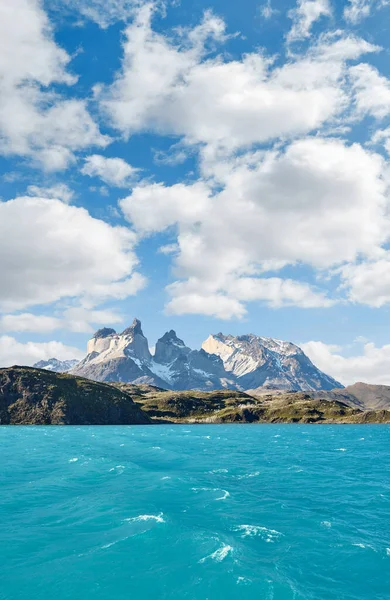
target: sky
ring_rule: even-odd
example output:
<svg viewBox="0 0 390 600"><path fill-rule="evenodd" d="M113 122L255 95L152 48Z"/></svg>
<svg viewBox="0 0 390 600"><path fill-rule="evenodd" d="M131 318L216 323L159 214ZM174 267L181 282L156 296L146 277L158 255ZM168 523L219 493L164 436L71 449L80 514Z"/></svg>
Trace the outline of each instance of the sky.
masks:
<svg viewBox="0 0 390 600"><path fill-rule="evenodd" d="M82 358L93 331L106 325L120 332L138 316L151 347L166 330L175 329L187 345L197 349L210 333L253 334L292 341L300 345L317 366L346 385L357 381L390 384L390 236L389 193L390 117L389 4L384 0L332 0L266 1L179 0L147 2L137 0L0 0L0 367L52 358Z"/></svg>

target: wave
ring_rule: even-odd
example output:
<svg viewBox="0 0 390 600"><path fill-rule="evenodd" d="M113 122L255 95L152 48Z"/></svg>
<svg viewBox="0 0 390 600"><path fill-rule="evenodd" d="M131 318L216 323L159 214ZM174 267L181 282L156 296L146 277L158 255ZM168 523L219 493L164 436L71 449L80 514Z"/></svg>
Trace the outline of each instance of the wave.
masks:
<svg viewBox="0 0 390 600"><path fill-rule="evenodd" d="M331 528L332 527L332 523L329 521L322 521L321 524L321 526L328 528Z"/></svg>
<svg viewBox="0 0 390 600"><path fill-rule="evenodd" d="M222 492L223 495L221 497L213 499L216 501L220 500L224 500L230 496L230 493L226 490L219 488L206 488L208 487L196 488L194 487L190 489L195 492L203 491L218 492Z"/></svg>
<svg viewBox="0 0 390 600"><path fill-rule="evenodd" d="M255 525L250 525L244 524L237 526L234 530L242 532L242 537L252 537L259 536L267 542L272 543L278 540L283 534L277 530L269 529L263 526Z"/></svg>
<svg viewBox="0 0 390 600"><path fill-rule="evenodd" d="M80 459L76 457L73 458L69 459L70 460L67 462L71 463L76 462Z"/></svg>
<svg viewBox="0 0 390 600"><path fill-rule="evenodd" d="M228 473L228 469L222 468L218 469L216 469L209 471L207 472L211 474Z"/></svg>
<svg viewBox="0 0 390 600"><path fill-rule="evenodd" d="M216 562L222 562L227 556L233 552L233 547L229 545L225 544L221 546L221 547L211 554L199 560L199 563L204 563L207 559L213 560Z"/></svg>
<svg viewBox="0 0 390 600"><path fill-rule="evenodd" d="M255 472L242 475L238 475L237 478L238 479L245 479L259 476L260 475L260 471L257 471Z"/></svg>
<svg viewBox="0 0 390 600"><path fill-rule="evenodd" d="M154 521L160 523L165 523L165 519L163 517L163 513L159 513L158 515L149 515L147 514L129 518L124 519L124 521L129 522L133 522L150 521L148 520Z"/></svg>

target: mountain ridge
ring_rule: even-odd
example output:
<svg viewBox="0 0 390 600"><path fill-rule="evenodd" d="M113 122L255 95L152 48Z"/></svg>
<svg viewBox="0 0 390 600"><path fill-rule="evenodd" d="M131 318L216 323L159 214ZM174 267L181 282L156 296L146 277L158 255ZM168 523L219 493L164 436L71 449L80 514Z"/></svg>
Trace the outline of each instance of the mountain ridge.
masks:
<svg viewBox="0 0 390 600"><path fill-rule="evenodd" d="M251 388L278 389L289 391L312 391L326 389L343 388L341 384L318 369L298 346L289 342L248 334L237 336L218 334L211 334L203 343L199 350L189 348L173 329L168 331L157 341L154 356L150 352L147 339L143 333L140 320L135 318L132 324L119 333L110 328L104 328L97 331L87 344L87 356L71 369L70 373L99 381L144 384L150 384L170 390L188 390L193 389L206 391L220 389L227 389L244 391Z"/></svg>

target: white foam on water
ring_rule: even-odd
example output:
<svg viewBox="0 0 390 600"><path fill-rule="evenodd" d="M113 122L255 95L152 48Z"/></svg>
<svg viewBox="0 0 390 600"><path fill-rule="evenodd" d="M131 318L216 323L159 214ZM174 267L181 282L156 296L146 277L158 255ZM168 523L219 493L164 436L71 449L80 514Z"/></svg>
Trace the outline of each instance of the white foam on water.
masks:
<svg viewBox="0 0 390 600"><path fill-rule="evenodd" d="M386 555L389 556L390 556L390 548L386 548Z"/></svg>
<svg viewBox="0 0 390 600"><path fill-rule="evenodd" d="M228 473L228 469L222 468L218 469L215 469L207 472L213 474L224 473Z"/></svg>
<svg viewBox="0 0 390 600"><path fill-rule="evenodd" d="M329 521L322 521L321 524L321 526L328 528L331 528L332 527L332 523Z"/></svg>
<svg viewBox="0 0 390 600"><path fill-rule="evenodd" d="M220 500L224 500L230 496L230 493L226 490L219 488L206 488L208 487L198 488L194 487L190 489L196 493L199 492L203 491L216 492L222 492L223 496L213 499L216 501Z"/></svg>
<svg viewBox="0 0 390 600"><path fill-rule="evenodd" d="M141 515L136 516L138 517L133 517L124 519L124 521L129 522L154 521L160 523L165 523L165 519L163 517L163 513L159 513L158 515L147 515L149 514Z"/></svg>
<svg viewBox="0 0 390 600"><path fill-rule="evenodd" d="M238 475L237 478L240 479L245 479L259 476L260 475L260 471L257 471L255 472L242 475Z"/></svg>
<svg viewBox="0 0 390 600"><path fill-rule="evenodd" d="M172 478L169 476L165 476L160 479L162 480L168 480Z"/></svg>
<svg viewBox="0 0 390 600"><path fill-rule="evenodd" d="M159 450L161 450L161 447L159 446L153 446L152 449Z"/></svg>
<svg viewBox="0 0 390 600"><path fill-rule="evenodd" d="M337 448L336 450L338 451L345 452L346 450L346 448Z"/></svg>
<svg viewBox="0 0 390 600"><path fill-rule="evenodd" d="M101 549L107 549L119 543L128 539L129 539L129 536L122 538L118 540L116 540L110 543L106 544L101 547ZM83 555L78 555L81 556Z"/></svg>
<svg viewBox="0 0 390 600"><path fill-rule="evenodd" d="M222 562L229 554L233 552L233 547L229 545L225 544L221 546L221 547L211 554L203 558L198 561L200 563L204 563L207 559L213 560L216 562Z"/></svg>
<svg viewBox="0 0 390 600"><path fill-rule="evenodd" d="M237 579L236 583L239 585L246 585L252 582L247 578L242 576L238 576Z"/></svg>
<svg viewBox="0 0 390 600"><path fill-rule="evenodd" d="M123 465L118 465L114 467L110 469L109 468L109 472L115 472L119 474L123 473L126 467Z"/></svg>
<svg viewBox="0 0 390 600"><path fill-rule="evenodd" d="M70 463L77 462L79 459L76 457L70 459L69 460L68 462Z"/></svg>
<svg viewBox="0 0 390 600"><path fill-rule="evenodd" d="M257 536L260 537L268 543L272 543L279 539L283 534L277 530L269 529L263 526L255 525L250 525L244 524L238 526L233 530L237 531L241 531L242 537L253 537Z"/></svg>
<svg viewBox="0 0 390 600"><path fill-rule="evenodd" d="M230 497L230 493L226 490L221 489L223 490L221 490L223 494L221 497L215 499L216 501L220 500L224 500L229 497Z"/></svg>

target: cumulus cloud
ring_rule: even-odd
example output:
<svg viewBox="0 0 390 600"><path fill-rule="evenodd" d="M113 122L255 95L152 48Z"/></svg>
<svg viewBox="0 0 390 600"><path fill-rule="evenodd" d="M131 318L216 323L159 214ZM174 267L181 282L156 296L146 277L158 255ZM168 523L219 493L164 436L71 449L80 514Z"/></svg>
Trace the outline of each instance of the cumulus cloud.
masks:
<svg viewBox="0 0 390 600"><path fill-rule="evenodd" d="M31 196L44 198L57 199L61 200L66 203L70 203L74 196L74 192L66 184L60 183L49 187L42 187L35 185L29 185L27 188L27 194Z"/></svg>
<svg viewBox="0 0 390 600"><path fill-rule="evenodd" d="M358 58L360 54L378 50L375 46L352 36L323 36L306 54L286 63L281 68L273 67L273 60L260 52L247 53L239 59L230 60L222 55L208 55L208 38L220 43L224 38L224 24L209 12L205 14L203 22L192 30L187 30L179 37L172 38L153 31L151 24L153 12L149 5L137 12L134 22L127 27L123 49L124 55L121 68L111 86L100 89L98 95L102 109L109 117L113 125L126 136L145 130L163 134L180 136L185 144L204 144L228 152L281 137L286 138L304 134L321 127L324 123L342 113L349 101L349 90L345 87L346 61ZM201 97L203 110L198 110Z"/></svg>
<svg viewBox="0 0 390 600"><path fill-rule="evenodd" d="M95 155L97 154L85 157L85 162L81 170L82 174L92 177L98 177L108 185L120 187L125 187L130 186L137 176L139 172L139 169L133 167L124 160L120 158L107 158L101 155Z"/></svg>
<svg viewBox="0 0 390 600"><path fill-rule="evenodd" d="M137 236L127 228L111 226L105 222L91 217L85 209L67 205L59 200L42 198L20 197L0 204L0 255L8 258L1 262L0 269L2 284L0 292L0 309L4 311L18 310L29 306L57 301L62 298L73 297L85 298L90 303L104 297L127 297L145 284L145 280L134 271L138 261L134 251Z"/></svg>
<svg viewBox="0 0 390 600"><path fill-rule="evenodd" d="M386 116L390 113L390 81L379 73L375 68L367 64L360 64L351 68L349 73L351 78L353 87L355 94L355 99L357 111L362 114L368 114L380 119Z"/></svg>
<svg viewBox="0 0 390 600"><path fill-rule="evenodd" d="M12 314L0 316L0 331L5 332L37 332L46 333L61 328L61 320L57 318L43 315L36 315L29 313L22 313L13 315Z"/></svg>
<svg viewBox="0 0 390 600"><path fill-rule="evenodd" d="M386 345L379 347L374 344L369 342L364 344L362 353L349 356L343 356L341 347L334 345L329 345L319 341L311 341L300 345L305 352L316 366L345 385L350 385L357 382L362 382L376 384L390 385L390 373L389 369L390 359L390 345Z"/></svg>
<svg viewBox="0 0 390 600"><path fill-rule="evenodd" d="M168 186L156 184L138 186L120 204L126 217L143 236L175 226L177 230L177 242L179 249L175 257L175 273L182 281L169 287L170 295L186 297L202 290L202 297L221 293L237 301L266 300L270 305L329 306L332 301L320 290L313 290L301 283L275 278L264 279L266 271L280 269L283 265L304 263L316 269L327 269L353 261L360 255L375 259L382 253L381 246L389 236L389 221L387 215L387 186L382 177L384 162L380 156L366 150L358 144L348 145L339 140L315 137L295 141L283 150L247 154L238 160L227 161L223 169L218 162L218 190L204 181L193 184ZM184 310L187 301L177 303L170 301L169 310ZM206 305L198 299L187 303L188 307ZM243 308L234 303L236 316L243 315Z"/></svg>
<svg viewBox="0 0 390 600"><path fill-rule="evenodd" d="M383 252L383 257L375 261L368 261L355 264L350 264L346 265L341 269L341 273L343 284L347 289L348 297L351 301L369 305L378 308L390 302L390 256L388 252Z"/></svg>
<svg viewBox="0 0 390 600"><path fill-rule="evenodd" d="M287 35L287 40L289 43L309 37L311 33L311 26L323 16L331 16L332 12L329 0L298 0L297 7L289 11L288 16L294 21L291 28Z"/></svg>
<svg viewBox="0 0 390 600"><path fill-rule="evenodd" d="M15 365L30 366L41 360L47 360L54 357L60 360L81 359L85 353L78 348L65 345L61 342L56 341L52 341L40 343L34 342L20 343L14 337L4 335L0 337L0 367L7 367Z"/></svg>
<svg viewBox="0 0 390 600"><path fill-rule="evenodd" d="M0 3L0 76L2 92L0 98L0 153L7 155L19 155L27 157L49 170L58 170L66 168L74 159L74 152L92 145L106 146L110 138L101 135L97 126L88 112L87 101L80 99L63 99L50 90L50 85L56 83L71 85L78 79L66 70L71 59L68 54L55 43L50 23L38 0L15 0Z"/></svg>
<svg viewBox="0 0 390 600"><path fill-rule="evenodd" d="M91 333L96 329L96 325L109 325L122 322L122 317L111 310L88 310L82 307L70 307L62 312L61 316L52 316L38 315L30 313L9 314L0 316L0 332L24 332L47 333L57 330L64 329L76 332Z"/></svg>

